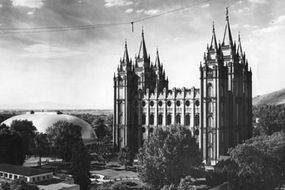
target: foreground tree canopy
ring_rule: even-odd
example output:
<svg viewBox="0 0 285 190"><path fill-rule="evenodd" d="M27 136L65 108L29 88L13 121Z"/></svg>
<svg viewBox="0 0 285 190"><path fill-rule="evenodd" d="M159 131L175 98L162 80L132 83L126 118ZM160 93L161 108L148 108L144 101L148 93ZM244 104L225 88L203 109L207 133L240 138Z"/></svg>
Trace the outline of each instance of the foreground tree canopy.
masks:
<svg viewBox="0 0 285 190"><path fill-rule="evenodd" d="M36 135L36 128L34 127L32 122L25 120L15 120L11 123L10 127L3 125L0 126L0 162L19 165L22 165L25 159L26 155L30 155L33 154L33 150L35 143L34 144L34 139Z"/></svg>
<svg viewBox="0 0 285 190"><path fill-rule="evenodd" d="M39 189L36 185L32 184L30 184L21 179L17 179L10 183L4 183L0 185L0 190L39 190Z"/></svg>
<svg viewBox="0 0 285 190"><path fill-rule="evenodd" d="M166 185L173 184L171 183L178 184L180 179L192 174L195 168L201 165L201 158L198 145L195 138L192 136L191 131L183 127L179 126L173 126L166 129L157 128L153 135L145 142L143 146L140 150L138 156L140 165L139 172L139 176L142 181L147 183L158 189Z"/></svg>
<svg viewBox="0 0 285 190"><path fill-rule="evenodd" d="M46 130L46 132L51 143L53 153L57 156L68 162L71 160L72 156L72 149L77 143L81 143L82 141L81 132L81 128L78 126L68 122L64 121L58 121Z"/></svg>
<svg viewBox="0 0 285 190"><path fill-rule="evenodd" d="M285 105L265 105L261 106L253 107L253 112L254 118L258 118L258 122L256 126L253 131L255 136L262 135L271 135L272 133L280 131L285 129Z"/></svg>
<svg viewBox="0 0 285 190"><path fill-rule="evenodd" d="M222 173L227 174L226 176L231 176L227 180L231 181L234 185L236 189L271 189L277 186L280 182L283 176L285 165L285 134L282 132L272 134L271 136L262 136L253 138L248 140L243 144L239 145L230 151L230 160L223 162L219 163L217 167L221 169Z"/></svg>

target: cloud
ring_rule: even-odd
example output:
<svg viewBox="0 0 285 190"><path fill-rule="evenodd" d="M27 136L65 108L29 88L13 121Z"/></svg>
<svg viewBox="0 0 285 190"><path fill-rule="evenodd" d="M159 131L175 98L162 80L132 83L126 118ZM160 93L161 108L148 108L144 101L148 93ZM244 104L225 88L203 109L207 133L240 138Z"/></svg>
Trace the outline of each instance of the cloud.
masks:
<svg viewBox="0 0 285 190"><path fill-rule="evenodd" d="M259 4L265 4L269 2L266 0L248 0L249 2Z"/></svg>
<svg viewBox="0 0 285 190"><path fill-rule="evenodd" d="M148 9L150 10L146 10L145 9L144 14L149 15L155 15L159 13L159 10L157 9Z"/></svg>
<svg viewBox="0 0 285 190"><path fill-rule="evenodd" d="M280 15L280 16L276 18L270 23L269 22L269 26L253 31L253 34L259 36L261 36L265 34L270 34L275 32L278 31L285 29L285 15Z"/></svg>
<svg viewBox="0 0 285 190"><path fill-rule="evenodd" d="M250 8L249 7L245 7L243 8L242 8L235 10L232 11L233 13L239 15L240 14L249 13L250 12Z"/></svg>
<svg viewBox="0 0 285 190"><path fill-rule="evenodd" d="M137 12L135 13L143 13L144 11L144 9L140 9L135 11Z"/></svg>
<svg viewBox="0 0 285 190"><path fill-rule="evenodd" d="M285 15L282 15L278 17L271 22L275 24L280 24L285 23Z"/></svg>
<svg viewBox="0 0 285 190"><path fill-rule="evenodd" d="M13 7L14 6L16 6L32 8L40 8L44 5L44 1L43 3L44 0L12 0Z"/></svg>
<svg viewBox="0 0 285 190"><path fill-rule="evenodd" d="M128 0L105 0L105 7L121 6L125 6L132 5L133 3L132 1Z"/></svg>
<svg viewBox="0 0 285 190"><path fill-rule="evenodd" d="M35 45L26 46L28 47L24 48L24 52L21 56L24 58L50 58L48 59L55 58L61 58L73 56L78 56L82 54L81 52L72 50L72 49L55 46L52 46L48 44L33 44Z"/></svg>
<svg viewBox="0 0 285 190"><path fill-rule="evenodd" d="M208 3L204 4L200 7L203 8L207 8L211 5Z"/></svg>
<svg viewBox="0 0 285 190"><path fill-rule="evenodd" d="M124 12L128 14L129 14L133 12L134 10L130 8L131 9L128 9Z"/></svg>
<svg viewBox="0 0 285 190"><path fill-rule="evenodd" d="M27 12L27 15L34 15L35 11L34 9L33 11L31 11Z"/></svg>
<svg viewBox="0 0 285 190"><path fill-rule="evenodd" d="M136 13L141 14L151 15L150 16L158 14L160 11L159 9L149 9L147 10L143 9L140 9L136 10Z"/></svg>

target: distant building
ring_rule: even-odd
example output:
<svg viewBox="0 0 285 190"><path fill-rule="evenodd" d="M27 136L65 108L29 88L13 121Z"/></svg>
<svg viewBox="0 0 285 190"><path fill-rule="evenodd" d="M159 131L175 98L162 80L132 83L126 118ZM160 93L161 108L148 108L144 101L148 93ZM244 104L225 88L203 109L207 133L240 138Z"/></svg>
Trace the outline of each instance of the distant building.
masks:
<svg viewBox="0 0 285 190"><path fill-rule="evenodd" d="M36 112L30 111L32 112L28 112L25 114L14 116L8 119L1 123L10 126L13 121L16 120L27 120L33 122L33 124L37 129L37 131L42 133L46 133L46 129L54 124L59 121L65 121L81 127L81 133L82 139L85 145L95 144L96 140L96 134L90 124L79 118L71 115L62 114L61 112Z"/></svg>
<svg viewBox="0 0 285 190"><path fill-rule="evenodd" d="M203 61L200 64L200 89L194 87L181 89L177 88L169 89L169 82L157 51L155 62L151 62L150 57L147 53L144 32L142 32L142 38L138 54L133 61L129 56L126 42L123 58L120 61L117 71L114 77L114 114L113 137L114 146L119 149L128 146L131 150L136 151L153 132L158 127L166 127L172 125L182 125L188 127L197 138L203 157L204 162L209 165L216 164L220 157L227 153L228 148L233 147L238 144L251 137L252 131L251 121L252 113L252 73L241 44L240 35L238 35L238 45L233 39L231 32L228 14L227 11L226 18L226 23L223 37L221 43L216 40L215 28L213 24L211 41L206 50Z"/></svg>
<svg viewBox="0 0 285 190"><path fill-rule="evenodd" d="M51 180L53 176L53 174L51 171L47 171L45 170L32 168L19 166L15 165L7 164L0 164L0 178L6 179L10 180L23 179L28 182L34 183L39 182Z"/></svg>

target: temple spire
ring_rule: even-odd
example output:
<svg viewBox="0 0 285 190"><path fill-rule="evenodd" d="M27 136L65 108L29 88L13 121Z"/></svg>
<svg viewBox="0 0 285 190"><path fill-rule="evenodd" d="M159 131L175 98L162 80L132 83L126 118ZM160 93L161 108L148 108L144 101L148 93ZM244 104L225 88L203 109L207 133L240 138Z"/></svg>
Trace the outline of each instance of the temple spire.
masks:
<svg viewBox="0 0 285 190"><path fill-rule="evenodd" d="M160 61L158 48L157 47L156 54L156 58L155 63L159 68L160 66Z"/></svg>
<svg viewBox="0 0 285 190"><path fill-rule="evenodd" d="M228 45L233 46L233 42L231 32L229 20L228 10L228 6L226 9L226 24L224 33L222 45Z"/></svg>
<svg viewBox="0 0 285 190"><path fill-rule="evenodd" d="M238 34L238 47L237 51L239 55L240 56L244 55L243 54L241 42L240 35L240 31Z"/></svg>
<svg viewBox="0 0 285 190"><path fill-rule="evenodd" d="M210 47L210 49L216 49L217 50L218 49L216 37L215 30L215 25L213 20L213 22L212 37Z"/></svg>
<svg viewBox="0 0 285 190"><path fill-rule="evenodd" d="M145 43L144 34L144 30L142 27L142 39L139 50L138 57L138 58L142 58L147 59L147 52Z"/></svg>
<svg viewBox="0 0 285 190"><path fill-rule="evenodd" d="M125 63L129 63L129 58L127 44L127 40L125 40L125 48L124 53L123 60Z"/></svg>

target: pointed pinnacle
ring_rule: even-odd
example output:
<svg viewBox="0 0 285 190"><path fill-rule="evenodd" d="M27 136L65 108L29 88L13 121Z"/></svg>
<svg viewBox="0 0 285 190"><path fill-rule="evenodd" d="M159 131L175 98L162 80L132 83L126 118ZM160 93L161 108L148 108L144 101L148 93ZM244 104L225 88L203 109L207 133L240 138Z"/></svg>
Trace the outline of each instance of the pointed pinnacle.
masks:
<svg viewBox="0 0 285 190"><path fill-rule="evenodd" d="M226 7L226 21L230 20L229 19L228 11L228 7Z"/></svg>
<svg viewBox="0 0 285 190"><path fill-rule="evenodd" d="M125 48L127 48L127 39L125 39Z"/></svg>

